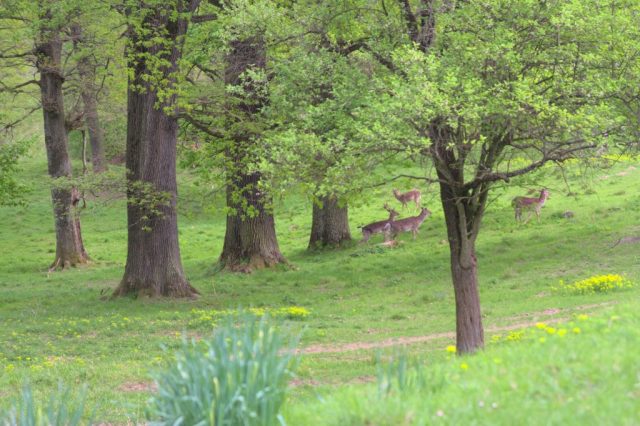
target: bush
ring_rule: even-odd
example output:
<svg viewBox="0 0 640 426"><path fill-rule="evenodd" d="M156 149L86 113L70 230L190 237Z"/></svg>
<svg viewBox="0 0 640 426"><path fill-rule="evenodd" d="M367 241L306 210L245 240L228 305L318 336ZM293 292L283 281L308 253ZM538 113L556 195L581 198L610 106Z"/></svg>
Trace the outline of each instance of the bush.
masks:
<svg viewBox="0 0 640 426"><path fill-rule="evenodd" d="M245 314L239 324L235 326L230 318L226 325L220 328L211 340L202 343L184 342L182 349L176 353L175 361L165 370L155 375L158 391L149 404L148 416L155 425L254 425L269 426L283 423L280 413L295 357L292 345L285 351L284 339L266 317L259 318Z"/></svg>
<svg viewBox="0 0 640 426"><path fill-rule="evenodd" d="M6 412L0 412L0 426L74 426L88 423L80 423L85 411L85 392L83 391L78 395L74 395L69 388L60 385L57 393L50 396L48 404L44 405L40 404L34 399L30 386L24 385L20 398Z"/></svg>

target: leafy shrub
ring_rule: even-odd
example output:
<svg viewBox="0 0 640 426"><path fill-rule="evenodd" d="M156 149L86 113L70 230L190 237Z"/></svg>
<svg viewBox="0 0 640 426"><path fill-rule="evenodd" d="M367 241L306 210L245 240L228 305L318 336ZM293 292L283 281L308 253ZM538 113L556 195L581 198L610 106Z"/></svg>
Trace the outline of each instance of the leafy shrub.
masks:
<svg viewBox="0 0 640 426"><path fill-rule="evenodd" d="M6 412L0 412L0 426L73 426L87 423L81 422L85 409L85 392L83 391L78 395L74 395L69 388L60 385L57 393L50 396L48 404L44 405L37 402L34 398L30 386L24 385L20 398Z"/></svg>
<svg viewBox="0 0 640 426"><path fill-rule="evenodd" d="M633 283L622 276L617 274L609 274L605 275L599 275L595 276L568 284L561 281L556 289L557 291L561 291L573 294L580 294L603 293L633 287L635 283Z"/></svg>
<svg viewBox="0 0 640 426"><path fill-rule="evenodd" d="M280 412L285 396L288 380L291 376L295 356L291 346L285 351L285 340L266 317L258 318L245 314L238 325L233 324L231 318L216 333L211 340L202 343L186 342L176 354L174 363L155 376L159 392L150 400L148 416L155 425L253 425L268 426L282 423Z"/></svg>

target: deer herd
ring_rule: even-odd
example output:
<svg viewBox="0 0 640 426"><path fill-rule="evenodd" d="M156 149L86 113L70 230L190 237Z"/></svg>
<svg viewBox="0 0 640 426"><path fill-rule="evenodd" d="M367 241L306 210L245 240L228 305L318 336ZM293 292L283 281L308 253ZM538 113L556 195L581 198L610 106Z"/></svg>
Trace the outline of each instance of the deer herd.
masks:
<svg viewBox="0 0 640 426"><path fill-rule="evenodd" d="M387 219L371 223L362 227L363 238L361 242L367 242L373 234L379 233L383 234L385 243L394 240L399 233L404 232L411 232L414 240L424 220L431 215L431 211L426 208L421 206L421 192L417 189L413 189L407 192L402 193L395 189L392 190L394 197L402 204L403 210L410 202L415 203L415 206L421 210L419 215L397 220L399 213L386 203L384 205L384 209L390 214ZM515 211L515 221L522 223L522 214L524 210L529 213L524 223L526 224L535 212L538 221L539 223L541 210L550 194L547 189L542 189L540 193L539 197L528 197L518 196L512 199L512 206Z"/></svg>

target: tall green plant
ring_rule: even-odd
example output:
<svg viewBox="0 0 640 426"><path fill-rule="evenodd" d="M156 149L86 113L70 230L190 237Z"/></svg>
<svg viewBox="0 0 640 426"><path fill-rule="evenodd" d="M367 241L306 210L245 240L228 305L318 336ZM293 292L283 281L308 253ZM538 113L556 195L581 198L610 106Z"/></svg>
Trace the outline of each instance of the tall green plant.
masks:
<svg viewBox="0 0 640 426"><path fill-rule="evenodd" d="M85 419L85 423L82 421L85 413L85 390L82 390L79 394L75 394L67 387L60 385L57 392L50 396L48 403L44 404L38 402L34 397L30 385L24 385L20 398L5 412L0 412L0 426L73 426L91 423Z"/></svg>
<svg viewBox="0 0 640 426"><path fill-rule="evenodd" d="M230 321L215 334L212 339L201 343L186 342L176 355L175 360L165 371L159 372L156 376L158 392L150 401L148 415L154 425L255 425L266 426L283 424L279 411L284 401L288 380L292 375L292 367L296 362L293 350L286 350L285 339L270 322L267 317L258 318L246 315L238 325Z"/></svg>

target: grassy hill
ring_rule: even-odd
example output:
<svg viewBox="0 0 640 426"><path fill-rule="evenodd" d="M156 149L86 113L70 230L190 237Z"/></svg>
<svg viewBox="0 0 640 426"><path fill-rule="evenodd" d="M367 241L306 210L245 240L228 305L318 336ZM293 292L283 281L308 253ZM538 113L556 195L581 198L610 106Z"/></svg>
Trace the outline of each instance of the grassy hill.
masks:
<svg viewBox="0 0 640 426"><path fill-rule="evenodd" d="M59 380L72 384L88 383L90 404L96 404L98 419L113 423L142 418L144 403L152 389L149 373L171 355L171 349L179 346L183 334L197 338L211 334L221 311L251 306L272 311L297 305L311 312L307 317L290 319L293 333L304 331L301 346L305 349L288 412L294 424L314 424L304 413L317 396L336 392L359 401L361 417L339 417L346 411L336 397L335 424L397 424L401 412L413 411L416 425L441 417L452 422L473 418L479 400L505 407L512 377L518 390L539 379L547 384L523 393L511 402L514 413L579 406L580 400L611 413L617 404L598 392L591 398L572 386L563 391L564 398L544 404L528 401L532 392L542 395L555 385L547 369L534 370L541 359L559 360L560 364L543 364L559 372L568 362L580 372L583 386L597 372L598 361L615 347L629 353L638 336L631 331L638 320L630 306L615 314L630 321L607 345L594 344L609 332L574 334L545 346L532 341L521 345L502 341L514 330L533 327L536 322L569 322L579 313L609 321L611 308L621 302L637 304L640 287L604 294L571 295L552 291L559 281L571 282L599 274L618 273L637 283L640 279L637 244L615 244L621 237L640 235L640 171L632 160L614 162L610 169L588 173L576 166L566 172L567 183L551 168L542 170L535 178L498 189L488 211L478 243L481 298L488 345L487 354L467 359L468 373L444 349L454 343L454 300L450 279L446 235L436 187L423 188L423 201L434 214L425 222L416 241L403 234L399 248L380 247L381 237L337 251L306 252L311 216L310 201L295 194L277 202L275 215L280 248L294 268L261 271L248 275L219 273L215 265L225 234L221 190L196 188L193 178L184 172L180 175L180 240L185 271L202 296L197 301L108 300L123 273L126 250L125 200L105 195L90 202L82 217L83 237L93 263L89 267L47 274L56 247L44 158L38 154L24 164L23 177L34 185L27 208L0 208L0 361L0 405L6 405L27 378L39 394L56 388ZM386 405L364 408L375 392L358 384L376 379L375 352L391 353L402 342L446 383L456 374L459 386L445 386L446 391L426 390L434 400L420 409L422 398L397 397L388 417L376 417ZM537 188L542 184L551 189L551 198L543 209L542 222L519 226L514 223L510 199L525 192L517 185ZM373 189L368 202L350 209L353 237L360 238L357 226L386 217L382 204L393 201L390 185ZM638 372L626 372L630 361L625 358L618 367L603 371L612 383L621 377L620 396ZM490 365L494 345L502 358L522 359L522 365L507 374ZM483 382L496 376L497 398L483 397ZM210 205L201 206L198 197L208 190L214 197ZM403 190L415 186L414 182L395 183ZM485 419L506 422L507 414ZM580 351L588 351L590 359L583 363ZM569 209L575 214L570 220L562 215ZM570 417L549 418L557 423ZM630 343L621 343L628 332Z"/></svg>

